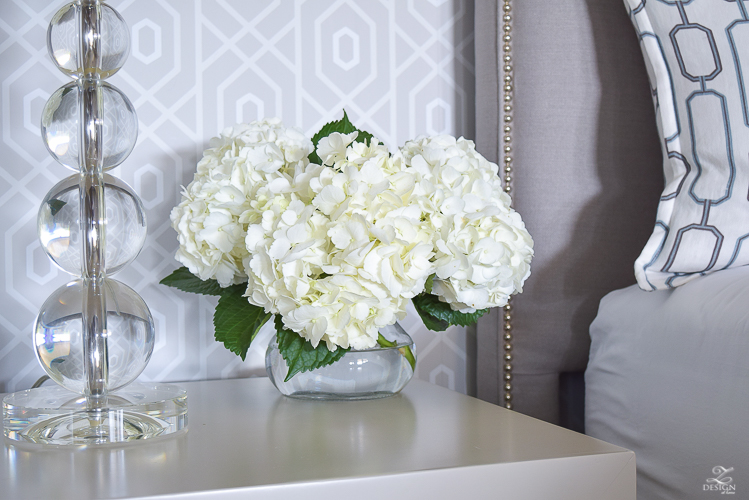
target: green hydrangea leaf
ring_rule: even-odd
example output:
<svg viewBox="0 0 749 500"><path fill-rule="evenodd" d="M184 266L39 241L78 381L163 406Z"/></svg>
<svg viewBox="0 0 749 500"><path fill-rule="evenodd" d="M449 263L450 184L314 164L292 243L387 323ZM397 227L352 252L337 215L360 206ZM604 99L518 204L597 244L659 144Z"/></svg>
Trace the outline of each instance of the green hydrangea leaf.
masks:
<svg viewBox="0 0 749 500"><path fill-rule="evenodd" d="M302 337L297 333L285 328L280 315L276 315L275 320L279 350L281 354L288 366L288 373L284 381L287 382L297 373L310 371L325 366L329 365L337 361L350 350L338 347L336 351L330 351L324 342L320 342L316 348L312 347L311 343Z"/></svg>
<svg viewBox="0 0 749 500"><path fill-rule="evenodd" d="M50 208L50 212L52 216L55 216L67 203L64 201L57 199L52 199L48 201L48 204Z"/></svg>
<svg viewBox="0 0 749 500"><path fill-rule="evenodd" d="M437 296L427 293L422 293L413 298L412 301L417 311L428 328L435 331L443 331L450 325L470 326L476 323L480 317L486 313L488 309L477 310L475 313L463 313L452 310L449 304L440 301Z"/></svg>
<svg viewBox="0 0 749 500"><path fill-rule="evenodd" d="M321 139L328 136L333 133L336 132L343 134L348 134L357 130L355 126L350 121L344 109L343 111L343 116L340 120L332 121L324 125L312 138L313 145L316 147Z"/></svg>
<svg viewBox="0 0 749 500"><path fill-rule="evenodd" d="M436 274L432 273L427 279L425 283L425 291L428 295L432 293L434 277L435 279L436 275Z"/></svg>
<svg viewBox="0 0 749 500"><path fill-rule="evenodd" d="M346 134L356 131L358 132L356 142L362 142L371 143L373 136L371 133L357 129L350 121L344 109L343 112L343 118L339 120L330 122L324 125L312 138L313 146L313 150L308 157L310 163L321 164L323 163L315 151L319 142L322 138L326 137L335 132Z"/></svg>
<svg viewBox="0 0 749 500"><path fill-rule="evenodd" d="M250 304L243 294L246 289L245 285L234 285L223 290L214 313L215 340L223 343L225 347L245 360L247 351L260 329L272 315L265 312L263 308Z"/></svg>
<svg viewBox="0 0 749 500"><path fill-rule="evenodd" d="M185 267L181 267L168 276L161 280L160 284L176 288L185 292L208 295L222 295L227 289L221 287L217 281L212 279L204 281L194 275Z"/></svg>
<svg viewBox="0 0 749 500"><path fill-rule="evenodd" d="M421 318L426 327L430 330L435 331L443 331L447 329L450 325L447 321L443 321L431 315L424 310L420 305L419 295L413 298L412 301L416 310Z"/></svg>
<svg viewBox="0 0 749 500"><path fill-rule="evenodd" d="M308 161L313 164L321 165L322 161L317 154L315 150L313 150L308 156Z"/></svg>

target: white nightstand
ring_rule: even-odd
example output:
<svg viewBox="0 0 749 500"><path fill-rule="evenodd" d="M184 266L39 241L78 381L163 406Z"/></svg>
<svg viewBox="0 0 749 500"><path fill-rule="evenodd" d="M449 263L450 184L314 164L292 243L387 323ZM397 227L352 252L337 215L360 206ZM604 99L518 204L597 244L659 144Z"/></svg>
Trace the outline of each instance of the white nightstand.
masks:
<svg viewBox="0 0 749 500"><path fill-rule="evenodd" d="M0 463L0 499L128 498L203 499L378 499L507 499L635 500L635 456L632 452L415 379L399 395L381 400L354 402L322 402L293 400L280 395L266 378L183 383L189 394L188 433L153 441L112 447L69 450L20 445L4 438Z"/></svg>

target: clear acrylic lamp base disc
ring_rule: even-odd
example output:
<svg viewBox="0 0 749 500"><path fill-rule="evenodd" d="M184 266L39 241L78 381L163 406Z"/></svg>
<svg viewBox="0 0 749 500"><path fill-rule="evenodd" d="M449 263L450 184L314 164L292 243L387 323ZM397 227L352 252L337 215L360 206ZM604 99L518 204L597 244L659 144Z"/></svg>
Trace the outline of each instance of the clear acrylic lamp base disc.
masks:
<svg viewBox="0 0 749 500"><path fill-rule="evenodd" d="M20 442L62 446L77 446L114 444L155 438L175 433L187 429L187 395L185 390L171 384L148 384L134 383L98 401L88 402L87 398L58 386L48 386L9 394L3 400L3 421L4 433L7 438Z"/></svg>

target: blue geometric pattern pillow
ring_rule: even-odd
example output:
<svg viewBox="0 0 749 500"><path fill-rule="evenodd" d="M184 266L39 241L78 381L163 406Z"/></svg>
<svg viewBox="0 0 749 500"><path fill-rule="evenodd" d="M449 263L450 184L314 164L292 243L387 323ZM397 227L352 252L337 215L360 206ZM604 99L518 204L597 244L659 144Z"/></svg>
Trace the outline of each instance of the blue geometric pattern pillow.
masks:
<svg viewBox="0 0 749 500"><path fill-rule="evenodd" d="M638 35L649 75L664 158L665 188L660 200L654 231L635 264L635 272L639 286L646 290L673 288L701 275L725 268L749 264L749 1L736 0L624 0Z"/></svg>

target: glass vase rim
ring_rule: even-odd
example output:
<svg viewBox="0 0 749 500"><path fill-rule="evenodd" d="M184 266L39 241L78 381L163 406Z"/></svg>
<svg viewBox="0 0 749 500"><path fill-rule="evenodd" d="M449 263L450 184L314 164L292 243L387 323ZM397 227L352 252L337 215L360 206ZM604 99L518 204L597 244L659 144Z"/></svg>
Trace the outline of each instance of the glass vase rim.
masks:
<svg viewBox="0 0 749 500"><path fill-rule="evenodd" d="M349 348L347 353L358 353L373 352L392 349L400 349L404 347L416 345L410 334L401 326L396 321L396 323L382 327L380 328L382 329L390 327L395 327L400 329L399 334L404 335L410 340L410 343L402 343L395 340L396 344L391 346L383 346L378 343L375 346L363 349L359 349ZM272 339L269 343L268 347L269 349L273 348L278 349L278 341L277 332L274 332Z"/></svg>

